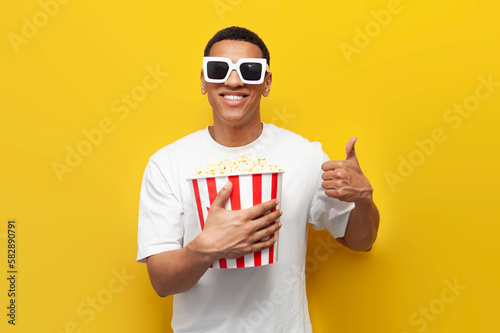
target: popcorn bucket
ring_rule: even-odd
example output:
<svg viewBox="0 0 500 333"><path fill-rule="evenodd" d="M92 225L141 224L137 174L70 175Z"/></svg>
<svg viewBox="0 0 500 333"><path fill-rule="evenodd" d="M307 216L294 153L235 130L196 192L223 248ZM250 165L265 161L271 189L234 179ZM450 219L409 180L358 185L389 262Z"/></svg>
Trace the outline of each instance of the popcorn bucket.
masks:
<svg viewBox="0 0 500 333"><path fill-rule="evenodd" d="M277 207L272 209L272 211L281 208L281 198L282 180L284 171L272 171L268 172L248 173L242 173L235 175L219 175L188 178L195 199L197 214L199 219L201 230L203 230L208 214L209 208L215 199L217 194L228 180L232 182L232 191L225 208L231 210L238 210L245 209L269 200L278 199L279 203ZM261 266L271 264L278 260L279 231L278 231L270 237L276 237L278 241L269 248L234 259L230 259L222 258L213 263L211 267L224 269L227 268L237 268ZM261 240L270 239L268 237Z"/></svg>

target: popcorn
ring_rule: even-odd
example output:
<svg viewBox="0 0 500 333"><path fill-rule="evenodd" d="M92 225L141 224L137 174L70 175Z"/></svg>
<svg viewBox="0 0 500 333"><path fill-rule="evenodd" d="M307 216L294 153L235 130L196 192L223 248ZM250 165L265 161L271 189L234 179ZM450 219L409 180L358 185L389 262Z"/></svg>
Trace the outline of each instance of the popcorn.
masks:
<svg viewBox="0 0 500 333"><path fill-rule="evenodd" d="M260 158L248 157L242 154L240 159L237 160L227 159L216 162L210 160L206 167L200 167L195 170L193 177L202 176L245 173L260 172L282 171L282 169L277 165L267 163L265 158Z"/></svg>

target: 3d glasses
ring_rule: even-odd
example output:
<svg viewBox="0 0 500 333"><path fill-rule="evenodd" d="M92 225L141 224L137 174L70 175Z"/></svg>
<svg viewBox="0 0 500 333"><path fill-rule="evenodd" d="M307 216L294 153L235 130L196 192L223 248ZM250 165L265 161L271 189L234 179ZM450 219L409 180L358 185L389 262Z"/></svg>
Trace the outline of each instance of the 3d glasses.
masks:
<svg viewBox="0 0 500 333"><path fill-rule="evenodd" d="M245 84L261 84L264 80L266 72L270 70L265 58L240 58L235 65L233 64L230 58L222 57L203 57L203 68L205 81L212 83L224 83L229 77L232 71L235 69L241 81Z"/></svg>

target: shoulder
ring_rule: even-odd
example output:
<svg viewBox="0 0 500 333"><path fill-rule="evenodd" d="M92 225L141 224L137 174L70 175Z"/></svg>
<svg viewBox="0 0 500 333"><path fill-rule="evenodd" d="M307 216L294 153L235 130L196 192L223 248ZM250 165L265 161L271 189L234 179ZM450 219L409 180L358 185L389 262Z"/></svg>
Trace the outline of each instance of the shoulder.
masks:
<svg viewBox="0 0 500 333"><path fill-rule="evenodd" d="M203 130L199 130L175 141L163 147L150 156L146 168L146 173L149 173L149 176L155 178L162 178L167 182L172 190L173 190L178 183L177 179L183 179L188 176L185 172L190 172L191 168L187 168L186 164L190 162L192 155L196 155L196 147L200 147L200 141L202 141L204 135Z"/></svg>

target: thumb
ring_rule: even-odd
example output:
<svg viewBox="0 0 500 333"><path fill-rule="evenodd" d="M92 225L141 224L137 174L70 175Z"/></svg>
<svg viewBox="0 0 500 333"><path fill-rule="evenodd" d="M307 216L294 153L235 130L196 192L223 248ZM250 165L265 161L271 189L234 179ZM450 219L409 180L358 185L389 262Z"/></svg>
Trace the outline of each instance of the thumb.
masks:
<svg viewBox="0 0 500 333"><path fill-rule="evenodd" d="M346 160L356 160L357 162L357 158L355 150L355 144L357 140L357 137L353 137L347 142L346 147Z"/></svg>
<svg viewBox="0 0 500 333"><path fill-rule="evenodd" d="M216 207L225 208L226 203L232 191L232 183L228 180L225 185L223 187L218 193L214 201L211 206L212 207Z"/></svg>

